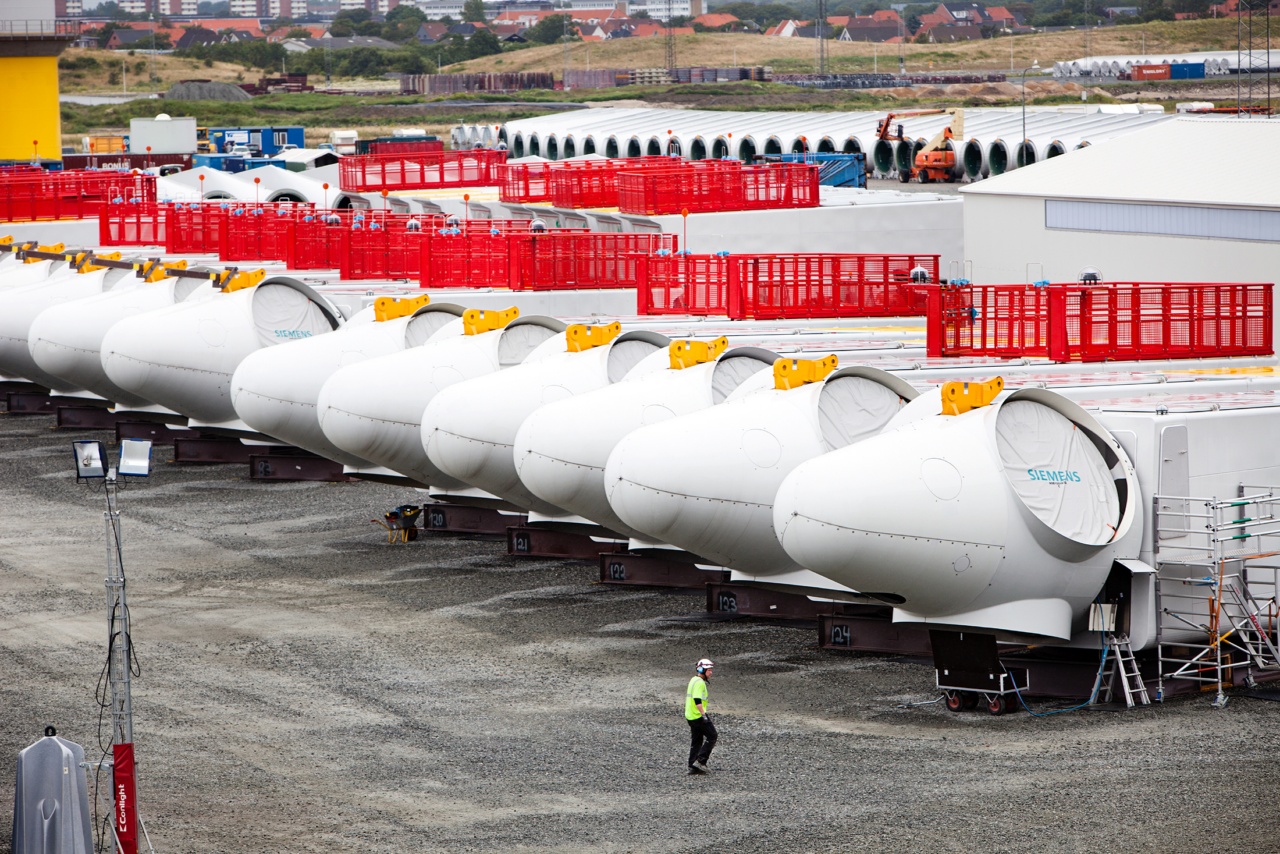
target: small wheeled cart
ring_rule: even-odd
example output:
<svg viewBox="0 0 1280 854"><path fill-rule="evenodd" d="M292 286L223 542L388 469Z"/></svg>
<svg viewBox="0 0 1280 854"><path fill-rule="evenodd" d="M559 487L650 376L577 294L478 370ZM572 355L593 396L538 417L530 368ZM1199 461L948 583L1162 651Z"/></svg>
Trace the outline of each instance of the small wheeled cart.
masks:
<svg viewBox="0 0 1280 854"><path fill-rule="evenodd" d="M984 706L991 715L1001 715L1018 707L1017 692L1028 690L1028 672L1026 668L1004 667L995 637L991 634L930 630L930 638L936 670L936 685L943 692L948 709L957 712Z"/></svg>

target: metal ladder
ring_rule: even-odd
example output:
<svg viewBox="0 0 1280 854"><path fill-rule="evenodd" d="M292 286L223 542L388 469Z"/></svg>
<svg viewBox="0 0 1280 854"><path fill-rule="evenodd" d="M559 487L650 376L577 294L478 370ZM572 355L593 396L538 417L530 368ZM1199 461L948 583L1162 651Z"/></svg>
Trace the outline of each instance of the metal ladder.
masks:
<svg viewBox="0 0 1280 854"><path fill-rule="evenodd" d="M1128 708L1132 708L1136 705L1151 705L1149 695L1132 649L1130 638L1124 634L1108 633L1106 640L1108 655L1107 663L1096 679L1094 693L1096 703L1108 703L1112 701L1113 689L1117 676Z"/></svg>

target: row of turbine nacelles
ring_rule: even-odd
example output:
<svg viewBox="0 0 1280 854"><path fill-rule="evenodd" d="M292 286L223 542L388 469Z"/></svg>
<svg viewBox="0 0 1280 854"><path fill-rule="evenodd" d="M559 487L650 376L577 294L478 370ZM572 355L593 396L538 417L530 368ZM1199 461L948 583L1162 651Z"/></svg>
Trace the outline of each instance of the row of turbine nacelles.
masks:
<svg viewBox="0 0 1280 854"><path fill-rule="evenodd" d="M401 352L339 367L326 379L316 399L316 420L327 441L348 454L396 473L415 484L447 492L465 489L467 484L441 470L428 457L422 439L423 414L430 402L445 389L526 362L534 362L566 348L566 325L553 318L536 316L520 317L518 311L486 312L467 309L458 323L446 326L420 346L408 346Z"/></svg>
<svg viewBox="0 0 1280 854"><path fill-rule="evenodd" d="M878 600L894 604L898 620L986 630L1008 637L1069 639L1106 580L1114 559L1135 553L1142 528L1138 486L1132 464L1115 438L1079 406L1040 388L1005 393L989 405L948 414L941 398L950 385L917 397L880 435L801 465L781 484L773 510L774 524L785 553L809 569Z"/></svg>
<svg viewBox="0 0 1280 854"><path fill-rule="evenodd" d="M720 405L634 431L616 445L605 471L609 504L622 520L654 541L672 544L706 561L762 575L793 571L798 565L783 552L772 529L772 500L783 479L800 463L878 432L916 392L906 383L877 369L854 367L835 372L836 357L816 362L780 361L764 383L745 382ZM791 365L809 372L802 380L788 374Z"/></svg>
<svg viewBox="0 0 1280 854"><path fill-rule="evenodd" d="M447 475L467 483L496 499L491 506L521 509L552 517L566 515L564 510L540 499L523 484L516 470L514 452L515 438L524 420L542 406L601 388L629 377L662 369L668 338L645 330L622 333L620 323L604 326L574 325L565 330L566 344L539 358L441 390L428 404L422 415L421 440L429 460Z"/></svg>

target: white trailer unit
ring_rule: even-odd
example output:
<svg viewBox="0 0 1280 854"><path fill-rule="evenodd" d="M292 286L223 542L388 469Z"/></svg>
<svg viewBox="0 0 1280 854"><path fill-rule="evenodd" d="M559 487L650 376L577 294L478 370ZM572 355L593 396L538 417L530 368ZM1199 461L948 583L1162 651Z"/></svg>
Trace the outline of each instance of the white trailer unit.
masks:
<svg viewBox="0 0 1280 854"><path fill-rule="evenodd" d="M172 117L162 113L153 119L145 118L135 118L130 121L129 149L131 154L194 154L197 150L196 117Z"/></svg>

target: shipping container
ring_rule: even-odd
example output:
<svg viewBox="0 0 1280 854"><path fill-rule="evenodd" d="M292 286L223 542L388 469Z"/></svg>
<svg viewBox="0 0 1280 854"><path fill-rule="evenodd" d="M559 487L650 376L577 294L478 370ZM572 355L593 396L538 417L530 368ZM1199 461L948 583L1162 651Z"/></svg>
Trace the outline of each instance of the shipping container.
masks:
<svg viewBox="0 0 1280 854"><path fill-rule="evenodd" d="M1206 70L1204 61L1197 63L1178 63L1170 66L1170 79L1204 79L1206 75Z"/></svg>
<svg viewBox="0 0 1280 854"><path fill-rule="evenodd" d="M302 126L290 126L276 127L264 126L262 127L211 127L209 133L210 142L217 153L228 153L235 145L246 145L267 157L275 155L286 145L292 145L298 148L305 148L305 134Z"/></svg>
<svg viewBox="0 0 1280 854"><path fill-rule="evenodd" d="M134 154L194 154L197 149L196 117L171 117L163 113L154 118L134 118L130 120L129 153Z"/></svg>
<svg viewBox="0 0 1280 854"><path fill-rule="evenodd" d="M1160 64L1156 65L1136 65L1131 68L1131 78L1136 81L1155 80L1161 80L1170 79L1171 75L1170 66L1167 64Z"/></svg>

